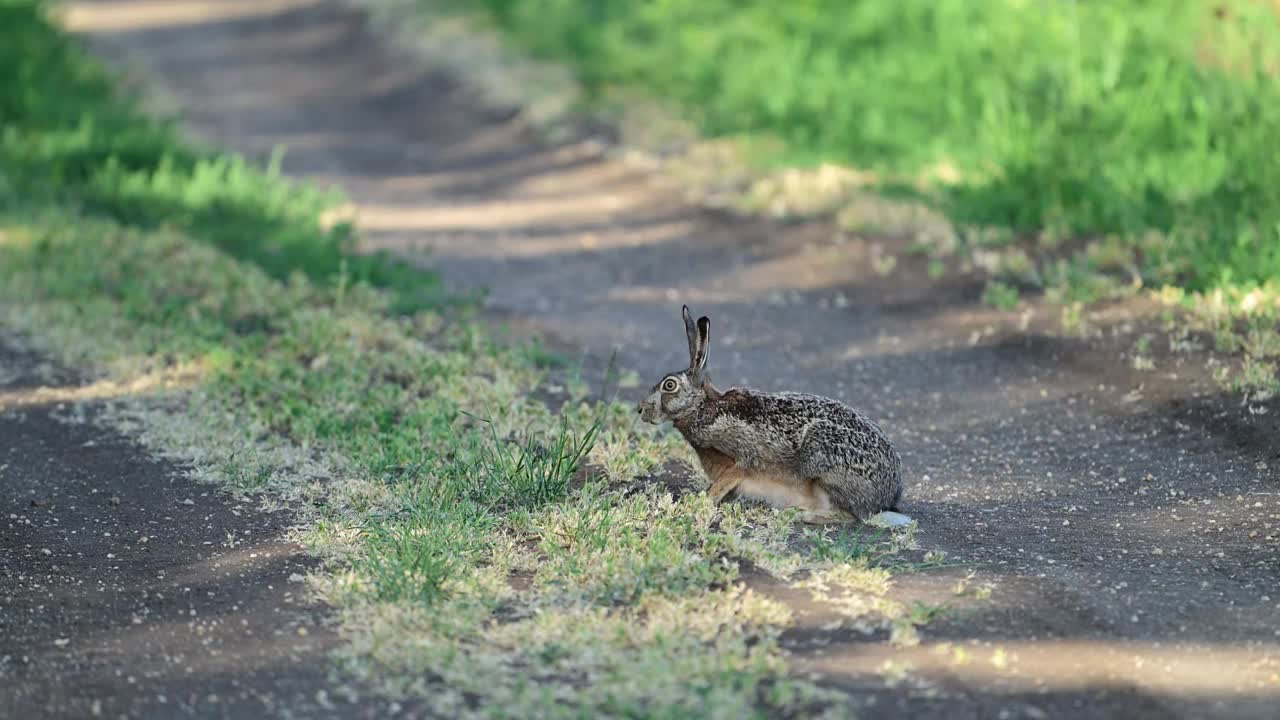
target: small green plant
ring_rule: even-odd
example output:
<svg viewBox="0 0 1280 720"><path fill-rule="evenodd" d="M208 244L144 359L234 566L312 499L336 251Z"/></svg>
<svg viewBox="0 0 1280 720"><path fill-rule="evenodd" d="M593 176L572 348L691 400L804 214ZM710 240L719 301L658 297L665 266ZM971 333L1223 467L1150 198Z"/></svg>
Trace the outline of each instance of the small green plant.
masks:
<svg viewBox="0 0 1280 720"><path fill-rule="evenodd" d="M1234 391L1253 394L1261 398L1269 399L1280 392L1280 366L1273 362L1246 357L1238 373L1233 374L1223 377L1224 384Z"/></svg>
<svg viewBox="0 0 1280 720"><path fill-rule="evenodd" d="M492 442L485 446L476 462L468 468L467 475L477 479L475 501L489 505L496 510L530 510L566 498L573 480L593 448L600 431L600 421L594 421L581 433L572 428L567 417L562 417L559 431L547 438L531 434L520 446L498 438L491 422L484 420L491 430Z"/></svg>
<svg viewBox="0 0 1280 720"><path fill-rule="evenodd" d="M997 281L991 281L986 286L982 295L982 303L1000 310L1009 311L1017 308L1019 297L1019 293L1016 287Z"/></svg>
<svg viewBox="0 0 1280 720"><path fill-rule="evenodd" d="M948 608L944 606L927 604L920 601L914 601L908 608L907 618L914 625L920 626L927 625L938 619L943 617L948 613Z"/></svg>
<svg viewBox="0 0 1280 720"><path fill-rule="evenodd" d="M442 519L426 527L401 524L371 524L366 534L366 569L371 581L374 596L381 601L407 601L424 604L431 604L443 595L445 582L462 560L455 555L456 548L450 537L441 532L430 532L432 528L451 529Z"/></svg>
<svg viewBox="0 0 1280 720"><path fill-rule="evenodd" d="M885 543L886 531L879 528L869 530L858 527L848 527L842 526L835 530L825 530L805 529L803 535L810 544L809 551L815 559L822 562L841 563L857 563L868 562L874 565L882 558L892 553L890 547Z"/></svg>

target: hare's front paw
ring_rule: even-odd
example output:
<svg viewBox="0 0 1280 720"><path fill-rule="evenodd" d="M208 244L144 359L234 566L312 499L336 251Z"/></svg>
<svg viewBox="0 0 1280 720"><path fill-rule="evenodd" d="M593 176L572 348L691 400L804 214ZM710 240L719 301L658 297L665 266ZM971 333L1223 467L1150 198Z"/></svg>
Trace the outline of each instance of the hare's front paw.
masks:
<svg viewBox="0 0 1280 720"><path fill-rule="evenodd" d="M725 499L730 497L735 494L744 477L741 473L731 471L726 473L712 484L708 490L708 494L711 498L713 504L719 506Z"/></svg>

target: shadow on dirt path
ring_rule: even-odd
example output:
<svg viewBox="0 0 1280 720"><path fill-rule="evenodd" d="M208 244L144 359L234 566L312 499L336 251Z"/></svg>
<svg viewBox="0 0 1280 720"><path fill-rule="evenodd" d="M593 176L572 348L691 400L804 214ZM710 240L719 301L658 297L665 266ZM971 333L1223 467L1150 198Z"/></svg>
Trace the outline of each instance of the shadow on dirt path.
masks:
<svg viewBox="0 0 1280 720"><path fill-rule="evenodd" d="M305 601L301 579L313 562L284 537L290 520L286 513L264 513L251 503L239 503L187 478L179 467L154 459L134 442L92 422L101 405L74 402L75 378L0 336L0 707L7 718L328 717L383 717L377 703L351 704L330 679L327 653L338 641L319 608ZM63 391L68 403L41 400L51 387Z"/></svg>
<svg viewBox="0 0 1280 720"><path fill-rule="evenodd" d="M488 107L461 82L388 47L360 13L325 2L158 2L124 0L76 4L70 19L109 60L136 69L167 96L196 134L257 157L286 144L286 172L345 188L357 204L367 244L419 257L460 287L489 287L489 306L599 357L615 351L647 380L682 364L681 301L714 319L711 364L719 382L836 395L879 419L902 449L910 479L904 509L921 522L923 543L979 570L975 582L993 585L989 600L953 594L954 575L903 575L898 587L924 602L954 605L952 613L925 628L922 646L893 649L877 638L821 634L822 618L803 615L792 639L797 669L859 692L876 706L942 717L1274 717L1280 696L1280 444L1277 413L1252 416L1208 381L1201 356L1163 353L1154 371L1134 371L1128 357L1133 331L1086 341L1058 337L1044 315L1015 318L979 307L966 280L931 282L911 259L889 276L874 272L876 254L901 250L892 240L845 236L822 222L783 226L699 212L659 180L607 158L596 141L543 142L512 112Z"/></svg>

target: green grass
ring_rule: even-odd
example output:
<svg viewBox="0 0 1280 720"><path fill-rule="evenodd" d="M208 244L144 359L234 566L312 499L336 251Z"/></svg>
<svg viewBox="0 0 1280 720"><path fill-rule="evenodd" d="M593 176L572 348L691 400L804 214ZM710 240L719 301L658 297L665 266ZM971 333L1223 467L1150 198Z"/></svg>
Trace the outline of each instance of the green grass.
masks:
<svg viewBox="0 0 1280 720"><path fill-rule="evenodd" d="M134 99L121 95L111 77L85 54L78 43L49 22L42 3L25 0L0 0L0 156L5 208L70 207L141 228L174 227L257 265L279 279L299 271L316 280L332 280L340 274L394 290L398 309L412 309L440 300L436 281L384 256L357 256L351 252L355 238L349 225L324 223L321 212L339 200L335 194L284 182L279 175L279 154L263 169L237 157L198 149L181 140L170 123L151 119L140 110Z"/></svg>
<svg viewBox="0 0 1280 720"><path fill-rule="evenodd" d="M22 334L57 361L105 376L104 386L122 394L102 415L159 451L184 461L195 478L296 514L298 539L325 562L309 579L311 591L334 608L346 643L340 654L346 677L387 696L415 698L434 714L464 717L767 717L828 711L846 717L847 698L791 676L778 637L792 620L786 606L752 591L739 576L743 559L784 579L824 577L823 592L866 626L913 632L919 616L887 598L887 563L912 541L910 534L868 539L793 528L792 514L736 504L719 510L700 492L676 497L645 475L683 450L677 438L637 423L632 408L606 399L587 403L587 386L537 346L508 348L452 308L414 307L419 276L381 274L386 267L349 254L350 230L323 230L321 196L226 156L189 150L170 130L147 119L30 3L0 3L0 73L5 132L0 167L0 328ZM535 398L544 382L570 386L570 401L556 414Z"/></svg>
<svg viewBox="0 0 1280 720"><path fill-rule="evenodd" d="M1017 308L1019 294L1017 289L999 281L992 281L985 287L982 297L982 302L998 309L1008 311Z"/></svg>
<svg viewBox="0 0 1280 720"><path fill-rule="evenodd" d="M1264 403L1280 393L1280 302L1280 288L1275 285L1245 290L1238 288L1219 289L1210 293L1192 294L1173 288L1164 288L1159 297L1168 307L1181 309L1180 316L1166 315L1165 322L1167 348L1175 354L1200 349L1200 339L1207 339L1215 350L1228 354L1228 362L1217 364L1213 369L1215 377L1225 388L1242 393L1250 412L1265 411L1265 406L1256 409L1251 403Z"/></svg>
<svg viewBox="0 0 1280 720"><path fill-rule="evenodd" d="M1280 167L1271 161L1272 138L1280 136L1280 91L1275 80L1280 23L1268 3L1257 0L1070 2L1011 0L807 0L800 2L702 0L626 3L579 0L453 0L454 4L483 11L516 42L536 55L567 62L596 97L617 87L638 89L677 105L709 135L781 138L788 163L833 161L877 171L888 189L913 186L944 168L960 179L928 182L923 193L958 225L1006 228L1039 237L1046 252L1073 238L1116 237L1147 281L1175 282L1196 290L1225 284L1248 285L1280 279Z"/></svg>

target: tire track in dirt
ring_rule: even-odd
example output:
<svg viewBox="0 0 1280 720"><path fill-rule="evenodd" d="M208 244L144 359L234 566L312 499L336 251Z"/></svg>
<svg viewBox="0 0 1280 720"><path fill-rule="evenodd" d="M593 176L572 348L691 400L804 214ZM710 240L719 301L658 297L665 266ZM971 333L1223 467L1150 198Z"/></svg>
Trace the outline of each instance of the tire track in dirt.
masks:
<svg viewBox="0 0 1280 720"><path fill-rule="evenodd" d="M828 637L811 646L823 613L806 610L792 638L798 667L859 691L879 707L947 717L1273 717L1280 692L1280 430L1275 414L1251 416L1209 381L1200 354L1158 354L1156 371L1134 371L1126 354L1136 336L1129 330L1086 341L1057 336L1050 321L1032 317L1027 325L976 305L976 290L964 280L931 282L919 263L907 260L889 277L875 273L873 255L904 246L891 239L844 237L822 222L784 226L699 211L660 180L608 158L594 140L545 141L510 111L490 107L462 82L392 49L358 12L320 1L160 3L115 0L76 4L70 18L108 59L140 70L201 137L258 157L286 144L286 172L343 187L357 203L366 245L416 256L462 288L487 287L492 311L602 358L614 350L647 381L681 364L680 302L713 317L712 367L718 382L837 395L879 420L903 451L909 482L904 508L922 523L922 542L978 569L978 581L996 586L988 601L952 595L953 574L902 576L898 586L908 596L957 606L950 615L926 627L921 648L884 655L883 637ZM881 665L896 657L916 667L899 683ZM1113 327L1130 322L1117 307Z"/></svg>

